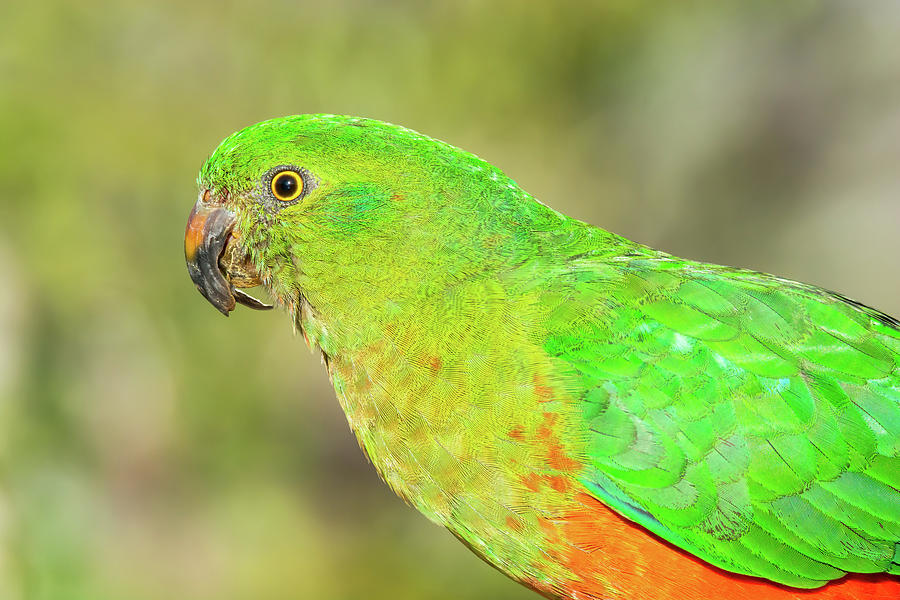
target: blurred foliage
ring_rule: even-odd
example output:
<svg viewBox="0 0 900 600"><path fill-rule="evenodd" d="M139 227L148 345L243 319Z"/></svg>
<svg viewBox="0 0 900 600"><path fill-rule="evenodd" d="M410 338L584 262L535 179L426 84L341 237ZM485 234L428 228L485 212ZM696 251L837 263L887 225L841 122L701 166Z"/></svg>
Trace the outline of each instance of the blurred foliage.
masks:
<svg viewBox="0 0 900 600"><path fill-rule="evenodd" d="M523 2L519 1L434 3L349 0L322 2L62 2L0 3L0 470L0 598L48 600L310 598L526 598L534 596L499 575L391 495L361 456L319 364L281 315L238 310L226 322L194 291L183 266L182 236L200 164L225 134L263 118L301 112L349 113L397 122L464 147L499 165L528 190L555 208L676 254L769 271L833 288L895 314L900 313L900 200L900 47L897 43L900 4L889 2Z"/></svg>

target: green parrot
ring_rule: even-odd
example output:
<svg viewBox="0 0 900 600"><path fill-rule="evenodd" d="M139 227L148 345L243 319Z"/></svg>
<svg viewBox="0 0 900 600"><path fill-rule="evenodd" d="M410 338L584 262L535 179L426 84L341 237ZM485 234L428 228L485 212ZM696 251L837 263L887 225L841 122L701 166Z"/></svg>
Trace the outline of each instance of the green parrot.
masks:
<svg viewBox="0 0 900 600"><path fill-rule="evenodd" d="M382 478L397 494L506 575L552 599L710 599L751 600L900 598L900 377L900 322L883 313L833 292L767 274L681 259L560 214L529 195L497 168L470 153L405 128L375 120L333 115L297 115L260 122L226 138L199 171L199 195L186 228L185 252L189 273L202 295L226 316L239 303L258 309L271 307L239 290L262 284L311 346L320 349L334 389L362 448Z"/></svg>

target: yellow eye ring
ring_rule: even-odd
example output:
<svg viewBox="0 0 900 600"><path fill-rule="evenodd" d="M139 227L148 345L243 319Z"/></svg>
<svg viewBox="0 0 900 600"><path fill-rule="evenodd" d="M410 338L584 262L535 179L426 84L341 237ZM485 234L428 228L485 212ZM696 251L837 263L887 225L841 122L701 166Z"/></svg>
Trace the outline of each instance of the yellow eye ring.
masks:
<svg viewBox="0 0 900 600"><path fill-rule="evenodd" d="M275 198L283 202L288 202L297 198L302 194L304 187L304 182L302 176L296 172L291 170L285 170L276 174L271 181L271 191Z"/></svg>

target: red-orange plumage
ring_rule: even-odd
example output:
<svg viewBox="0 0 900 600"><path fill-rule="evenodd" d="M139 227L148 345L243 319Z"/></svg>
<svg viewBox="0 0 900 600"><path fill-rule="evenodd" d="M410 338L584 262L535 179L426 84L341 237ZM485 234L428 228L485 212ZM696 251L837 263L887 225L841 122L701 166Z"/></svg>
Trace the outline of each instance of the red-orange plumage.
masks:
<svg viewBox="0 0 900 600"><path fill-rule="evenodd" d="M552 597L562 592L576 599L595 599L615 597L662 600L900 600L900 580L884 574L867 575L853 574L818 589L803 590L782 586L756 578L734 574L709 565L646 531L642 527L623 518L588 494L578 494L578 507L545 528L550 546L564 549L558 558L577 576L562 590L542 589Z"/></svg>

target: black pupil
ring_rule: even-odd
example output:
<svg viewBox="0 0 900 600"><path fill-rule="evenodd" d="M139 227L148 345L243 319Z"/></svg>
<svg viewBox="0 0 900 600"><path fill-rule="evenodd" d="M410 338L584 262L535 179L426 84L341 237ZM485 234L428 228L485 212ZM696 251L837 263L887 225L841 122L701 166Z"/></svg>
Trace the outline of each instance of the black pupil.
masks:
<svg viewBox="0 0 900 600"><path fill-rule="evenodd" d="M298 186L297 177L294 175L284 174L277 177L275 184L275 191L279 197L290 197L296 193Z"/></svg>

